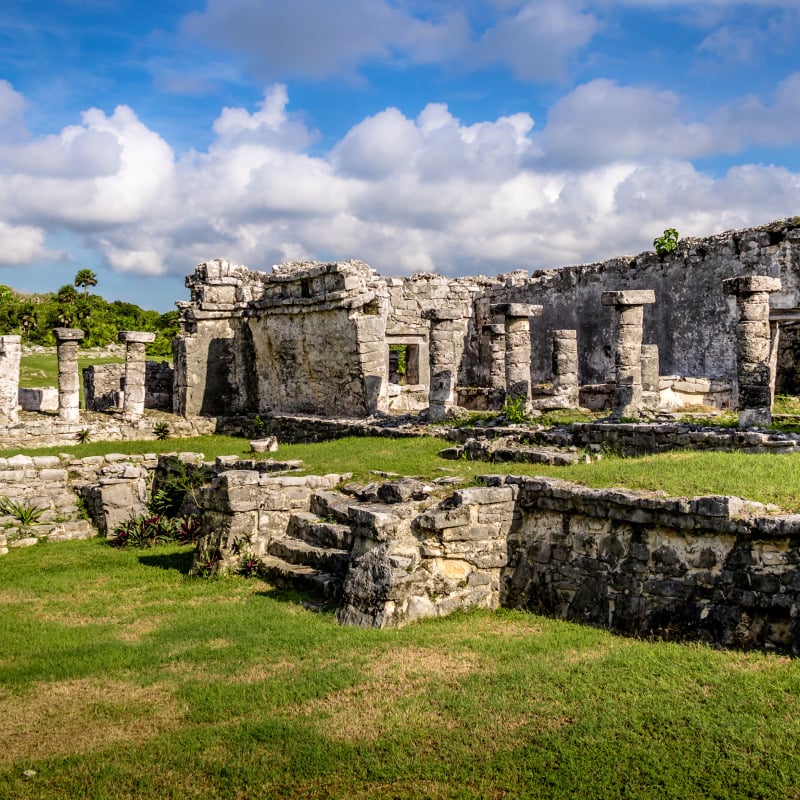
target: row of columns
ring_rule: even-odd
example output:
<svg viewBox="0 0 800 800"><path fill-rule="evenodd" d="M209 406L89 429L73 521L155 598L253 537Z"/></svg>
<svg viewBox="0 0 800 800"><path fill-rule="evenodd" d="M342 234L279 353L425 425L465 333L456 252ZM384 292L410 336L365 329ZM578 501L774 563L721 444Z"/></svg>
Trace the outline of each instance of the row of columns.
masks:
<svg viewBox="0 0 800 800"><path fill-rule="evenodd" d="M83 330L71 328L54 328L53 332L56 340L58 367L58 417L65 422L77 422L80 416L79 393L78 344L84 337ZM145 404L146 344L154 341L155 333L132 331L120 331L118 339L126 344L125 388L122 414L128 419L137 419L143 415ZM0 423L9 424L17 421L21 342L19 336L0 336Z"/></svg>
<svg viewBox="0 0 800 800"><path fill-rule="evenodd" d="M769 293L781 290L780 280L764 276L730 278L722 283L725 292L734 295L737 301L736 352L740 427L770 425L777 339L769 321ZM613 338L615 385L612 407L612 417L638 416L643 409L657 407L659 387L659 357L657 345L643 345L644 306L656 303L653 290L603 291L600 303L614 308ZM484 324L482 332L489 339L491 359L489 378L491 388L505 388L507 399L522 400L527 409L531 402L530 366L531 362L530 319L542 314L542 306L517 303L503 303L490 306L491 314L504 317L504 324ZM430 338L431 379L430 390L430 416L441 420L455 403L457 364L455 357L455 322L459 315L436 309L425 316L431 321ZM579 393L577 338L576 330L555 330L553 334L553 402L563 408L577 407Z"/></svg>

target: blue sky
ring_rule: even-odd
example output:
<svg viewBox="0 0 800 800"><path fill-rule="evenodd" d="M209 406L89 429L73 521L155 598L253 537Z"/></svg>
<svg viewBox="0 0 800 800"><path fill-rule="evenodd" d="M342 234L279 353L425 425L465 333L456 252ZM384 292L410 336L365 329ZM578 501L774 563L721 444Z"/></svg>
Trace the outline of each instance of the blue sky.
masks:
<svg viewBox="0 0 800 800"><path fill-rule="evenodd" d="M436 270L451 275L556 267L646 250L666 226L696 237L800 214L800 7L797 0L321 0L136 0L5 0L0 9L0 282L21 290L55 290L85 266L98 272L100 293L164 311L188 296L182 280L198 262L220 256L261 270L285 260L361 258L386 275Z"/></svg>

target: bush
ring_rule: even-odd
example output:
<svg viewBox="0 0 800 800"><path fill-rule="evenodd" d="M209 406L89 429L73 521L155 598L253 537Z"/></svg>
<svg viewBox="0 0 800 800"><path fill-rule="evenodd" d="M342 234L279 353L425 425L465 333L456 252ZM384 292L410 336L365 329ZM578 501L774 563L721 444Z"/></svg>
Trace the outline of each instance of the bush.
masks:
<svg viewBox="0 0 800 800"><path fill-rule="evenodd" d="M143 515L129 519L116 528L109 542L113 547L133 547L146 548L171 542L186 544L196 541L201 527L201 521L199 517L172 518L159 514Z"/></svg>

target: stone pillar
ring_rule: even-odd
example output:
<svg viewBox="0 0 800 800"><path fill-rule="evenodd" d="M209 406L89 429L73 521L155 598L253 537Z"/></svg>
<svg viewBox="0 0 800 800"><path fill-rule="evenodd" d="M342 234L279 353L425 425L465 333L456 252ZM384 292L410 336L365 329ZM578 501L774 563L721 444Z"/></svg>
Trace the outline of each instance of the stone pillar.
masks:
<svg viewBox="0 0 800 800"><path fill-rule="evenodd" d="M9 424L17 421L17 411L19 391L19 374L21 350L21 337L17 335L5 335L0 337L0 424Z"/></svg>
<svg viewBox="0 0 800 800"><path fill-rule="evenodd" d="M651 290L604 291L601 296L602 305L614 306L614 330L613 341L615 353L615 367L616 379L612 411L612 417L631 416L638 416L642 409L642 366L643 306L655 302L655 293Z"/></svg>
<svg viewBox="0 0 800 800"><path fill-rule="evenodd" d="M491 314L504 315L505 335L505 378L507 399L524 398L525 408L530 409L531 393L531 353L530 320L531 316L539 316L542 312L542 306L517 303L504 303L491 306Z"/></svg>
<svg viewBox="0 0 800 800"><path fill-rule="evenodd" d="M641 369L642 391L642 402L644 407L653 410L659 409L660 401L660 387L659 380L660 366L658 345L652 344L642 344L641 349Z"/></svg>
<svg viewBox="0 0 800 800"><path fill-rule="evenodd" d="M772 387L774 383L774 371L771 367L772 335L769 318L769 293L781 290L781 280L765 276L748 276L734 278L723 281L723 288L727 294L735 296L737 305L736 343L739 419L739 427L763 426L771 424Z"/></svg>
<svg viewBox="0 0 800 800"><path fill-rule="evenodd" d="M441 420L447 418L449 410L455 405L455 390L458 372L458 366L456 356L456 326L461 317L458 313L444 309L430 309L422 313L422 318L430 321L429 355L430 371L428 416L432 420Z"/></svg>
<svg viewBox="0 0 800 800"><path fill-rule="evenodd" d="M79 420L79 386L78 363L78 342L84 338L84 333L81 329L63 328L54 328L53 332L55 336L57 345L59 406L59 418L64 421L75 422Z"/></svg>
<svg viewBox="0 0 800 800"><path fill-rule="evenodd" d="M488 337L490 349L489 384L491 389L505 390L505 326L502 324L485 324L482 329L484 336Z"/></svg>
<svg viewBox="0 0 800 800"><path fill-rule="evenodd" d="M553 330L553 355L552 359L553 371L553 405L562 408L577 408L579 403L577 332L571 329Z"/></svg>
<svg viewBox="0 0 800 800"><path fill-rule="evenodd" d="M154 341L156 333L131 331L120 331L118 335L119 341L126 343L125 378L123 408L123 414L128 419L138 419L143 415L145 403L146 344Z"/></svg>

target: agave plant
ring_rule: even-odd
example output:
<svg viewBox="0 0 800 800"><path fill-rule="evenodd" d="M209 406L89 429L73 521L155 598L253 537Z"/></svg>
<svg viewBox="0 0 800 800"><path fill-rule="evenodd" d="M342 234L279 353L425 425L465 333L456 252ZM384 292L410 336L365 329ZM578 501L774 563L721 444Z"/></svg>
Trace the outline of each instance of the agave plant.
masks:
<svg viewBox="0 0 800 800"><path fill-rule="evenodd" d="M4 515L11 516L19 522L23 530L27 530L38 522L45 510L45 509L32 505L13 500L5 496L0 497L0 512Z"/></svg>

